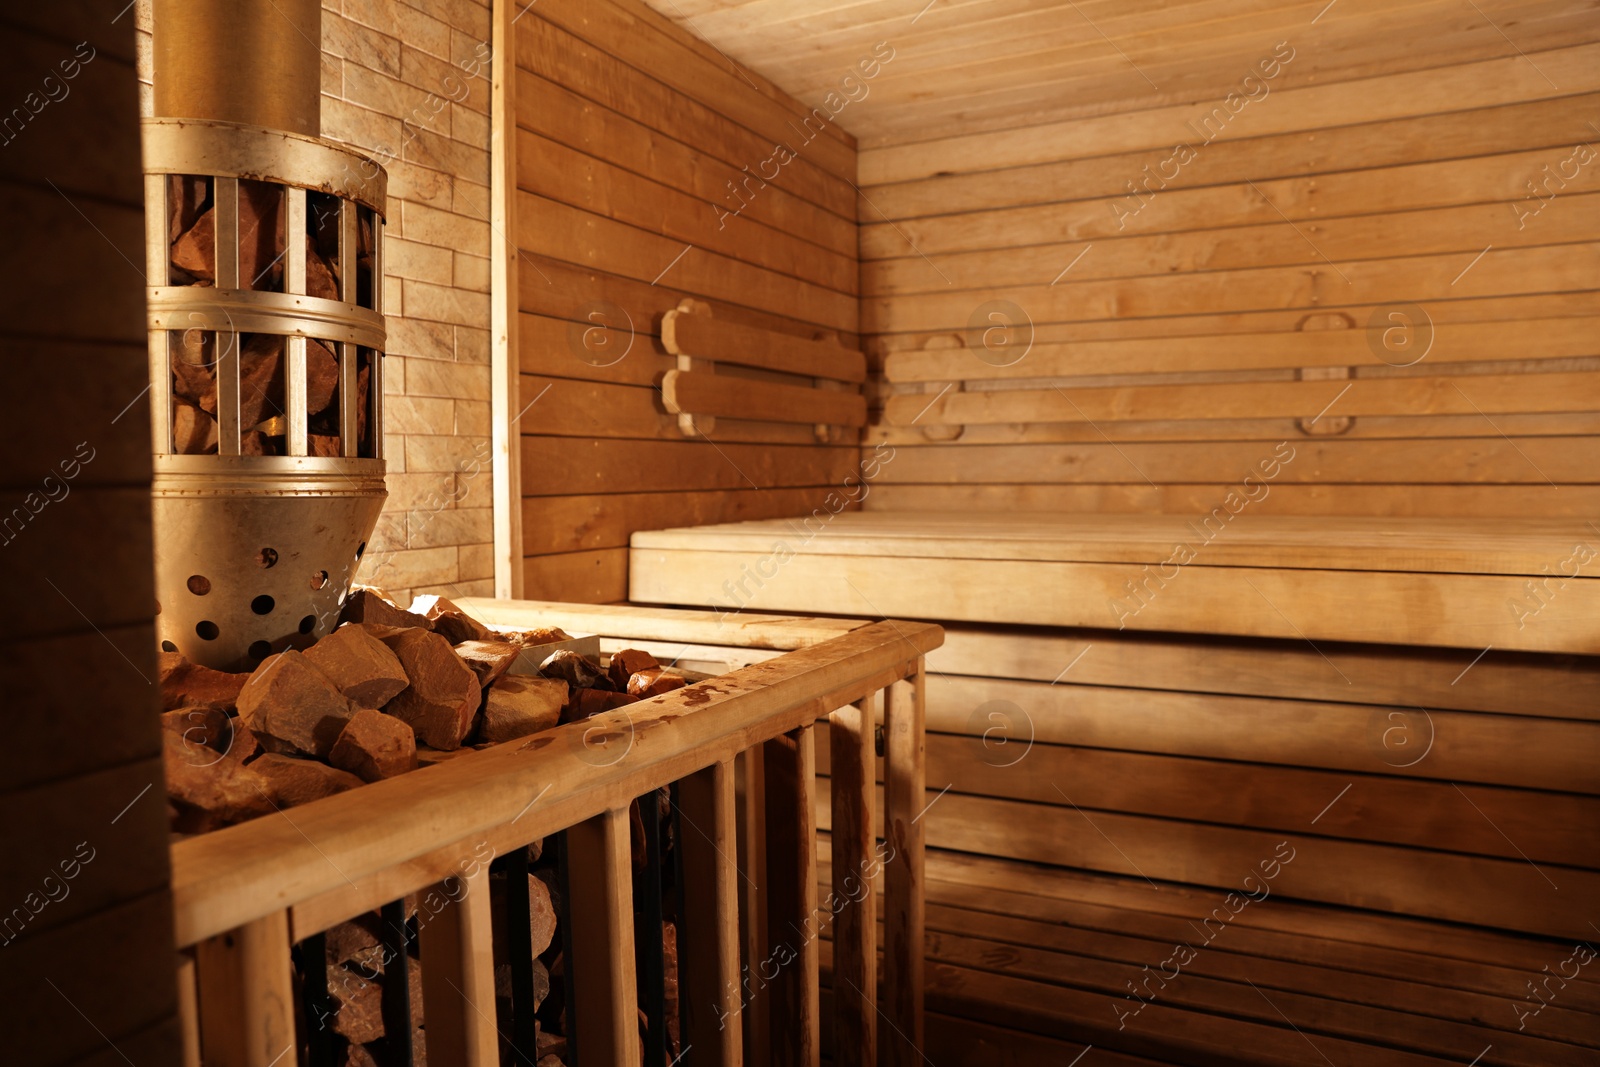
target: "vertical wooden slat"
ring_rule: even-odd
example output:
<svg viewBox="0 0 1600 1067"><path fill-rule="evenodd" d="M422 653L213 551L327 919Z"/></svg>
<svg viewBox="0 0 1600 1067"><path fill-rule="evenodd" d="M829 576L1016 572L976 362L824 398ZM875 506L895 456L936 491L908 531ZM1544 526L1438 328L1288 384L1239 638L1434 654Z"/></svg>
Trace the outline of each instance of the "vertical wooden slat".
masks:
<svg viewBox="0 0 1600 1067"><path fill-rule="evenodd" d="M739 875L736 864L737 820L734 765L731 761L714 764L680 781L678 786L680 826L678 840L684 887L679 919L680 1001L684 1007L683 1048L693 1049L694 1062L709 1067L738 1067L743 1061L738 907Z"/></svg>
<svg viewBox="0 0 1600 1067"><path fill-rule="evenodd" d="M834 1061L844 1063L876 1064L877 986L875 880L877 855L874 812L876 793L873 699L868 699L829 715L832 830L831 838L833 937Z"/></svg>
<svg viewBox="0 0 1600 1067"><path fill-rule="evenodd" d="M419 925L427 1062L434 1067L490 1067L499 1063L491 935L490 904L487 867L456 877L437 885L432 892L448 900L444 907Z"/></svg>
<svg viewBox="0 0 1600 1067"><path fill-rule="evenodd" d="M206 328L215 328L218 446L220 455L239 455L241 431L249 429L240 425L240 335L232 329L231 323L206 323ZM239 288L239 257L238 253L239 203L238 179L218 177L214 179L214 208L215 222L214 251L215 286L219 291Z"/></svg>
<svg viewBox="0 0 1600 1067"><path fill-rule="evenodd" d="M200 1036L196 980L196 964L191 952L180 952L177 957L178 1010L182 1041L182 1057L183 1067L201 1067Z"/></svg>
<svg viewBox="0 0 1600 1067"><path fill-rule="evenodd" d="M814 787L815 765L813 727L805 726L763 744L766 777L767 891L769 957L761 962L761 978L776 970L766 990L770 1007L770 1047L772 1064L816 1067L820 1062L820 1018L819 995L820 964L819 927L822 918L817 905Z"/></svg>
<svg viewBox="0 0 1600 1067"><path fill-rule="evenodd" d="M744 1050L747 1061L754 1064L765 1064L769 1047L769 999L760 985L758 967L768 956L765 882L767 845L765 829L765 770L761 750L755 747L740 754L741 809L738 823L744 875L740 884L743 943Z"/></svg>
<svg viewBox="0 0 1600 1067"><path fill-rule="evenodd" d="M293 1006L294 1002L288 912L278 911L224 934L205 940L196 946L197 981L200 992L199 1010L203 1057L207 1067L268 1067L282 1063L295 1041Z"/></svg>
<svg viewBox="0 0 1600 1067"><path fill-rule="evenodd" d="M894 684L887 691L885 713L885 835L892 852L884 866L885 1018L893 1025L883 1033L888 1067L906 1067L923 1062L924 844L925 740L924 668L920 660L914 676Z"/></svg>
<svg viewBox="0 0 1600 1067"><path fill-rule="evenodd" d="M625 808L609 811L567 830L572 948L566 963L573 990L572 1017L584 1067L639 1067L640 1053L631 893L631 863L629 819Z"/></svg>
<svg viewBox="0 0 1600 1067"><path fill-rule="evenodd" d="M523 4L502 0L494 5L494 40L491 75L491 407L494 586L496 596L516 598L523 596L523 563L522 506L520 485L521 425L513 422L521 411L518 333L519 305L519 252L516 247L517 163L515 24L526 8Z"/></svg>
<svg viewBox="0 0 1600 1067"><path fill-rule="evenodd" d="M146 225L146 284L150 287L163 287L169 284L170 252L168 233L168 175L156 174L145 177ZM170 334L166 331L158 331L149 336L150 380L153 384L151 391L152 447L155 454L169 454L172 450L171 425L171 407Z"/></svg>

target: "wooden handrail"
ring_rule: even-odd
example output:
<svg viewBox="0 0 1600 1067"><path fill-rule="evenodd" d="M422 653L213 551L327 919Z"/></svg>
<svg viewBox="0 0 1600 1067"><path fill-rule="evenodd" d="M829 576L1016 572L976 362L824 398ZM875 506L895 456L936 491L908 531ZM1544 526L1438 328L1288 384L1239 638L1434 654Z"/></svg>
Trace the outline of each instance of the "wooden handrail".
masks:
<svg viewBox="0 0 1600 1067"><path fill-rule="evenodd" d="M909 1036L920 1028L921 848L903 833L921 809L921 658L943 641L940 627L921 623L794 619L724 620L711 613L469 600L462 605L494 625L556 624L603 633L748 648L790 647L794 650L637 704L237 826L176 843L171 850L177 947L198 950L202 1031L210 1064L266 1064L282 1052L284 1014L243 1034L206 1009L213 980L288 997L287 952L254 947L278 940L299 941L409 894L442 888L449 907L430 920L423 952L429 989L458 988L460 997L429 993L424 1002L447 1013L426 1030L431 1059L438 1041L444 1062L487 1063L494 1052L479 991L493 988L487 945L487 864L491 858L567 829L573 877L587 889L571 932L613 942L632 928L627 879L616 869L619 832L626 871L626 811L633 799L688 778L687 802L726 841L732 832L732 763L743 751L788 771L786 796L768 796L768 812L783 813L788 854L767 872L787 880L767 905L767 922L811 931L840 909L819 908L815 886L815 819L810 813L812 723L883 691L893 786L884 800L894 857L884 862L886 908L903 919L889 947L919 949L888 963L889 1017ZM711 957L685 966L683 995L700 997L689 1016L717 1004L719 1031L730 1008L728 989L738 990L737 901L730 848L684 856L710 900L686 918L709 938ZM637 1047L620 1036L634 1025L632 961L576 955L578 995L590 1005L576 1016L586 1063L636 1063ZM798 1005L805 1039L779 1061L817 1063L816 945L801 945L804 965L785 976L784 1005ZM870 836L834 857L840 895L853 869L874 866ZM833 780L834 802L871 806L869 773ZM875 959L846 960L853 982L872 979L865 1004L875 1010ZM593 1008L607 989L606 1010L624 1019L607 1031ZM738 1041L722 1040L719 1062L739 1063ZM847 906L872 914L873 901L853 890ZM859 996L840 1002L859 1022L864 1005Z"/></svg>

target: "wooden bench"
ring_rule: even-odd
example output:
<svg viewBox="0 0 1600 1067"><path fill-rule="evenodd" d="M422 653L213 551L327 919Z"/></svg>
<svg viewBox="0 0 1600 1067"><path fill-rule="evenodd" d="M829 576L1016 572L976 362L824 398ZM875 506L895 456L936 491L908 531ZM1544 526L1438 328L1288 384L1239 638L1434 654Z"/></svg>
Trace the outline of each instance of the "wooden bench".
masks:
<svg viewBox="0 0 1600 1067"><path fill-rule="evenodd" d="M1162 568L1186 524L1172 518L854 514L635 535L632 557L634 599L715 606L733 618L779 609L928 618L946 622L947 644L928 658L929 1036L943 1063L1070 1063L1092 1043L1086 1063L1281 1064L1581 1064L1600 1059L1600 969L1584 966L1575 944L1600 942L1600 839L1600 580L1600 561L1575 562L1600 536L1584 523L1286 519L1242 514L1184 565ZM1106 602L1130 582L1146 593L1119 616Z"/></svg>

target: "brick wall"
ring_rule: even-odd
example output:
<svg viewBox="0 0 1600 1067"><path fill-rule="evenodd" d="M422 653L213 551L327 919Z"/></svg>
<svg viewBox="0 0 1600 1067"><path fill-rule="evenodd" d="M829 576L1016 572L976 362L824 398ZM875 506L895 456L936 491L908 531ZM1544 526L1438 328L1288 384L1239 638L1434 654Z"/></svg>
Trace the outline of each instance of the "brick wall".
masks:
<svg viewBox="0 0 1600 1067"><path fill-rule="evenodd" d="M358 146L376 157L389 173L385 295L389 337L386 377L385 444L389 498L360 577L402 598L423 589L461 595L493 594L490 408L489 42L491 19L489 0L323 0L322 124L324 136ZM142 112L150 114L151 0L138 0Z"/></svg>

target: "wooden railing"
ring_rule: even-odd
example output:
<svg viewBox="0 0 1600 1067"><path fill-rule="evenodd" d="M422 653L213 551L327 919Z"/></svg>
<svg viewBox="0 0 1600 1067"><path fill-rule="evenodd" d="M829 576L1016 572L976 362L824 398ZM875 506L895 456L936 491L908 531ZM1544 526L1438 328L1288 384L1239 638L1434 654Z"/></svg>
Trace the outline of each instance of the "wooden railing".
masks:
<svg viewBox="0 0 1600 1067"><path fill-rule="evenodd" d="M496 1019L487 861L565 830L569 1011L577 1067L640 1064L628 807L637 798L678 782L682 887L679 940L684 1062L728 1067L745 1061L815 1066L820 1060L819 927L832 922L835 1064L874 1064L881 1017L885 1063L922 1063L923 655L943 641L938 626L890 621L875 623L467 599L462 606L493 626L551 626L601 634L617 646L633 642L677 643L698 660L714 659L720 649L772 657L644 702L177 844L172 848L173 890L189 1060L213 1067L288 1067L298 1056L292 945L385 905L403 922L397 902L413 892L440 904L419 927L427 1061L434 1067L498 1064L500 1038L532 1039L530 1019ZM814 723L830 725L833 888L829 901L818 900L814 805ZM883 697L885 841L875 837L875 706ZM878 1000L874 878L882 867L883 1003ZM744 753L744 805L736 800L736 759ZM736 867L742 828L747 869Z"/></svg>

